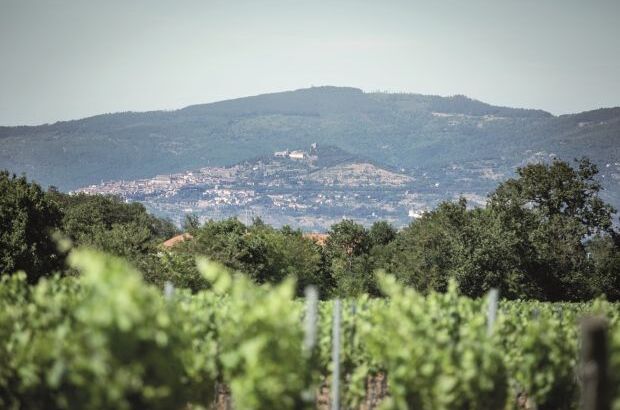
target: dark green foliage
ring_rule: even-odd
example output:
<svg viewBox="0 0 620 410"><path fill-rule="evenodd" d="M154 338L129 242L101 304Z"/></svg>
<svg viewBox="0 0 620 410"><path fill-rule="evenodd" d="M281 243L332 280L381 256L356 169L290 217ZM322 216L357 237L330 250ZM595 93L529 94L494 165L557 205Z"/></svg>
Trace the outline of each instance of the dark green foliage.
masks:
<svg viewBox="0 0 620 410"><path fill-rule="evenodd" d="M467 254L457 276L460 283L460 288L463 293L473 296L480 296L486 293L490 288L497 288L505 298L536 298L541 296L535 293L535 289L527 275L525 267L528 256L527 252L524 253L523 244L517 232L505 228L495 214L488 209L476 209L469 212L469 219L465 229L465 239L467 243Z"/></svg>
<svg viewBox="0 0 620 410"><path fill-rule="evenodd" d="M196 268L196 256L190 253L178 252L174 251L170 252L159 251L157 257L147 259L149 269L143 271L145 279L148 283L154 284L160 288L164 287L166 282L169 282L177 288L189 289L193 292L208 288L208 284Z"/></svg>
<svg viewBox="0 0 620 410"><path fill-rule="evenodd" d="M370 242L372 246L384 246L388 244L396 238L397 231L391 224L386 221L378 221L373 224L370 229L368 234Z"/></svg>
<svg viewBox="0 0 620 410"><path fill-rule="evenodd" d="M443 203L436 209L411 224L399 234L392 247L392 256L388 270L393 273L404 283L421 291L426 292L432 289L445 291L449 277L454 277L465 252L463 240L465 226L469 216L465 207L465 201L461 199L460 203Z"/></svg>
<svg viewBox="0 0 620 410"><path fill-rule="evenodd" d="M138 228L142 231L139 236L147 236L151 239L164 240L176 234L177 230L171 222L157 218L147 212L144 206L139 203L125 203L119 198L113 196L91 195L80 194L74 195L63 194L55 191L48 191L49 198L57 203L63 214L63 231L74 241L81 243L87 243L95 240L94 236L104 231L110 231L117 227L133 224L133 228ZM134 243L139 244L139 240L133 240Z"/></svg>
<svg viewBox="0 0 620 410"><path fill-rule="evenodd" d="M321 270L321 254L319 246L303 236L300 230L293 230L286 226L279 230L266 225L257 218L252 225L246 226L235 218L222 221L209 221L202 226L192 231L194 239L176 246L173 252L180 255L203 255L230 268L244 273L257 283L277 283L288 277L295 277L298 281L299 292L303 292L304 287L311 284L317 286L324 296L330 288L328 279ZM192 271L192 258L185 259L190 265L182 269Z"/></svg>
<svg viewBox="0 0 620 410"><path fill-rule="evenodd" d="M351 261L353 257L359 256L368 252L371 244L368 232L363 226L349 219L347 219L331 226L325 246L325 251L329 258L334 258L341 257Z"/></svg>
<svg viewBox="0 0 620 410"><path fill-rule="evenodd" d="M187 214L184 219L182 228L184 232L190 233L191 234L197 230L200 226L199 219L197 215L193 214Z"/></svg>
<svg viewBox="0 0 620 410"><path fill-rule="evenodd" d="M601 183L595 178L599 171L596 166L586 158L579 160L577 169L572 168L567 162L557 160L550 164L531 164L517 170L518 178L510 179L500 184L490 198L490 206L495 209L499 209L506 212L512 211L516 208L529 208L541 222L550 222L556 216L568 218L577 222L582 235L589 235L609 230L612 224L612 214L616 211L609 205L604 203L598 195L601 189Z"/></svg>
<svg viewBox="0 0 620 410"><path fill-rule="evenodd" d="M163 268L156 255L158 245L165 240L175 235L178 231L171 222L156 217L148 213L143 205L138 203L126 203L117 197L85 194L69 195L52 190L48 190L47 196L52 201L57 204L63 215L62 220L62 233L73 242L74 246L86 246L107 252L114 255L124 257L150 277L158 277Z"/></svg>
<svg viewBox="0 0 620 410"><path fill-rule="evenodd" d="M389 265L393 249L394 240L398 237L398 232L391 224L386 221L378 221L371 226L368 233L371 246L369 253L373 271L380 270L385 270ZM377 293L374 283L373 281L373 292Z"/></svg>
<svg viewBox="0 0 620 410"><path fill-rule="evenodd" d="M472 296L481 296L491 288L499 288L504 297L531 297L528 280L524 276L521 266L520 242L513 232L503 229L499 220L487 209L466 210L466 200L462 199L457 203L444 203L402 231L395 243L390 268L404 282L424 292L431 290L445 290L449 278L456 278L463 293Z"/></svg>
<svg viewBox="0 0 620 410"><path fill-rule="evenodd" d="M202 255L244 274L257 284L278 283L290 277L296 278L298 295L309 285L317 286L323 299L335 296L380 295L375 276L376 271L383 270L394 275L399 281L424 293L434 290L445 291L450 280L455 278L462 293L474 297L482 296L492 288L498 288L504 298L578 301L604 294L611 300L620 300L620 235L612 225L614 209L600 199L596 165L583 158L574 168L562 161L531 165L518 169L517 177L500 184L484 208L468 209L466 199L443 203L399 232L385 221L376 222L369 229L351 220L344 220L332 226L323 247L289 226L277 230L257 218L248 226L233 218L221 221L210 221L200 226L196 217L188 217L184 227L192 237L168 250L159 245L178 233L172 223L150 216L141 204L128 204L115 197L61 194L53 188L44 194L37 185L3 172L1 183L7 193L1 198L2 244L2 273L26 268L34 281L42 274L61 268L62 259L50 238L50 229L57 228L76 245L88 246L125 258L141 270L148 281L162 287L167 280L179 287L198 291L209 286L195 266L195 257Z"/></svg>
<svg viewBox="0 0 620 410"><path fill-rule="evenodd" d="M215 261L219 262L232 269L243 272L259 283L278 280L277 273L269 269L267 258L267 245L263 238L249 234L245 226L236 219L232 218L219 222L210 221L194 233L194 239L178 247L196 255L204 255Z"/></svg>
<svg viewBox="0 0 620 410"><path fill-rule="evenodd" d="M604 237L598 236L589 241L587 245L587 256L593 266L591 270L591 285L596 294L604 294L610 300L616 301L620 300L620 244L609 236Z"/></svg>
<svg viewBox="0 0 620 410"><path fill-rule="evenodd" d="M504 296L510 298L532 298L546 300L583 300L602 293L617 299L617 273L613 272L618 252L613 240L612 216L615 211L598 197L600 186L596 179L597 168L584 158L574 170L567 162L555 161L550 164L532 164L518 170L518 177L502 183L490 197L489 204L486 208L467 210L465 200L461 199L458 203L444 203L402 231L392 246L392 257L389 267L402 281L423 291L434 289L444 290L449 278L456 278L463 293L472 296L481 296L492 287L499 288ZM591 240L595 259L589 259L586 247L586 240Z"/></svg>
<svg viewBox="0 0 620 410"><path fill-rule="evenodd" d="M372 246L370 234L363 226L348 219L331 226L325 246L324 251L328 270L332 276L336 287L334 291L337 296L358 295L363 293L378 294L370 252Z"/></svg>
<svg viewBox="0 0 620 410"><path fill-rule="evenodd" d="M598 169L586 159L582 159L575 170L567 162L555 161L551 164L532 164L518 170L519 178L509 180L501 184L491 196L489 207L501 220L504 230L516 233L520 240L520 246L524 262L522 266L532 284L537 287L537 293L531 295L552 300L567 299L584 299L592 296L597 290L585 247L585 239L594 236L604 236L613 234L612 223L613 208L602 201L598 195L602 185L595 179Z"/></svg>
<svg viewBox="0 0 620 410"><path fill-rule="evenodd" d="M13 273L19 270L27 271L29 281L35 281L43 276L49 275L62 266L63 257L58 251L55 243L52 238L53 232L61 226L61 213L57 206L46 198L45 194L37 184L29 183L24 176L18 177L10 174L6 171L0 171L0 276Z"/></svg>

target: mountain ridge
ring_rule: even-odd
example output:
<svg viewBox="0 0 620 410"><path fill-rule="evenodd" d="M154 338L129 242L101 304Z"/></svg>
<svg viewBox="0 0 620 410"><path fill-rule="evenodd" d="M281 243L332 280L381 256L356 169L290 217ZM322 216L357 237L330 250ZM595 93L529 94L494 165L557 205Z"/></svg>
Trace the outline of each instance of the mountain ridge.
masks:
<svg viewBox="0 0 620 410"><path fill-rule="evenodd" d="M18 173L23 173L45 185L54 185L65 191L106 180L143 178L163 173L171 173L204 166L225 166L288 147L308 146L312 143L337 146L354 155L372 159L378 164L400 169L439 168L455 163L486 159L508 158L507 166L516 167L527 156L526 151L553 153L565 159L586 155L601 165L620 160L620 107L603 108L580 113L557 116L542 110L494 106L462 95L447 97L407 93L366 92L352 87L322 86L188 106L177 110L101 114L81 119L34 126L0 127L0 167Z"/></svg>

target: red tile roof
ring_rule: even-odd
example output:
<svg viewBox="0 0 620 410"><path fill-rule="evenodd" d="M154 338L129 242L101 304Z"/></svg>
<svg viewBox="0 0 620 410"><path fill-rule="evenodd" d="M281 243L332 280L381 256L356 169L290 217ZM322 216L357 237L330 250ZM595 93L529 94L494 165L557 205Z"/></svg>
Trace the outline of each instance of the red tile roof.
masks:
<svg viewBox="0 0 620 410"><path fill-rule="evenodd" d="M162 243L162 245L166 248L171 248L179 243L184 242L182 241L188 240L193 238L191 234L187 233L183 233L183 234L178 235L171 238Z"/></svg>
<svg viewBox="0 0 620 410"><path fill-rule="evenodd" d="M303 236L306 238L310 239L316 243L317 245L324 246L329 235L324 233L305 233Z"/></svg>

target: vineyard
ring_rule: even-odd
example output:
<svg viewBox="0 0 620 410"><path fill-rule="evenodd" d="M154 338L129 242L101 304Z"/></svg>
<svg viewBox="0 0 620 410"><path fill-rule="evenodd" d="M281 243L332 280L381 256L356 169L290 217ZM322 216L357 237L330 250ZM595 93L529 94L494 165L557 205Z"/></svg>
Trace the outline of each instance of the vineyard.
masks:
<svg viewBox="0 0 620 410"><path fill-rule="evenodd" d="M489 298L471 299L459 295L453 282L447 292L422 295L384 275L379 280L385 299L361 298L312 304L313 298L296 299L292 280L273 286L258 286L246 277L234 275L215 264L199 260L199 270L212 286L196 293L167 286L164 292L143 282L142 275L119 259L83 249L70 254L69 262L79 276L43 279L35 285L28 284L25 273L1 277L0 288L0 409L206 409L221 405L223 399L233 409L295 409L329 407L324 398L338 397L337 404L344 409L368 408L376 405L392 409L579 409L581 382L579 367L581 318L590 315L605 316L608 325L610 378L620 375L620 306L599 299L588 303L550 303L523 301L500 301L495 320L490 322ZM620 380L610 380L612 409L620 409Z"/></svg>

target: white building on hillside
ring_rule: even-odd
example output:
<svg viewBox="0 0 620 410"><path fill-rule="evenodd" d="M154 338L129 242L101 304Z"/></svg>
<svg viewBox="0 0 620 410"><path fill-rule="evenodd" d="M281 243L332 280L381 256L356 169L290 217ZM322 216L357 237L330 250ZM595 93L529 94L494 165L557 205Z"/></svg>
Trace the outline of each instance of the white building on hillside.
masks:
<svg viewBox="0 0 620 410"><path fill-rule="evenodd" d="M289 158L294 159L302 159L306 158L306 153L303 151L293 151L289 153Z"/></svg>
<svg viewBox="0 0 620 410"><path fill-rule="evenodd" d="M410 218L417 219L421 218L424 215L425 211L423 210L418 210L410 209L408 213L408 215Z"/></svg>

